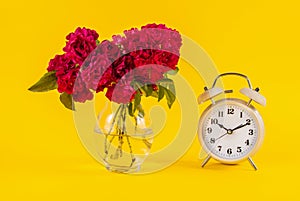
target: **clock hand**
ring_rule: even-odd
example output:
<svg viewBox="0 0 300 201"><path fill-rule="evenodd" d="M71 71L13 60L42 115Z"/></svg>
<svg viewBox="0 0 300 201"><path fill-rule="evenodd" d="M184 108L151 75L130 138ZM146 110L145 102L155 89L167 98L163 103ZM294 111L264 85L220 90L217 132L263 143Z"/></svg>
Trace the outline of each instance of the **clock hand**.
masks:
<svg viewBox="0 0 300 201"><path fill-rule="evenodd" d="M229 129L225 128L222 124L217 123L217 124L219 127L224 129L228 132Z"/></svg>
<svg viewBox="0 0 300 201"><path fill-rule="evenodd" d="M235 130L239 129L248 125L250 125L250 123L248 121L246 124L242 124L238 126L231 130L233 132Z"/></svg>
<svg viewBox="0 0 300 201"><path fill-rule="evenodd" d="M228 132L226 132L226 133L222 135L215 139L215 141L219 140L220 139L228 134Z"/></svg>

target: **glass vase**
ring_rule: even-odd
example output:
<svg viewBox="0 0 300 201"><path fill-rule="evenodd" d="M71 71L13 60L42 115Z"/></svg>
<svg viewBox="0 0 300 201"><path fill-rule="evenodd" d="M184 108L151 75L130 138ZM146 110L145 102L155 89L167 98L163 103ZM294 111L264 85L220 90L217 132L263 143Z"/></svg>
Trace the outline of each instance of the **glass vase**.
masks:
<svg viewBox="0 0 300 201"><path fill-rule="evenodd" d="M134 115L130 113L131 107L133 105L127 104L120 104L115 107L115 111L107 115L106 116L103 112L99 114L98 119L98 124L95 130L95 134L104 136L103 145L99 145L100 149L99 151L105 166L109 171L121 173L131 173L136 172L140 170L142 164L146 158L150 151L152 145L153 139L153 132L151 128L147 127L145 119L144 114L138 113L138 115Z"/></svg>

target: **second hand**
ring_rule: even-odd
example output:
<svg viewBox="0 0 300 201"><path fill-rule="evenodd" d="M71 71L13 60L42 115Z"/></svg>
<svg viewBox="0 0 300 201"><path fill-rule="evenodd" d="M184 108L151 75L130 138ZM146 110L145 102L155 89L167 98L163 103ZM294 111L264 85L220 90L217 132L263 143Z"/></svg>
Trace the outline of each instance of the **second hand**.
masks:
<svg viewBox="0 0 300 201"><path fill-rule="evenodd" d="M216 141L229 134L227 133L224 134L215 139L215 141Z"/></svg>

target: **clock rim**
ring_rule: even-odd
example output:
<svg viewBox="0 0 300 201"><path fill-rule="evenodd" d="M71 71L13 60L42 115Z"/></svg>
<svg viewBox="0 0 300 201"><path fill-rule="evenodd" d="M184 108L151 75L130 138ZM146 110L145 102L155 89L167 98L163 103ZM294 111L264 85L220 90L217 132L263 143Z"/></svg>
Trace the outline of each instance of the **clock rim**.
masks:
<svg viewBox="0 0 300 201"><path fill-rule="evenodd" d="M264 135L265 129L263 120L260 114L257 110L253 105L247 105L247 102L243 100L236 98L225 98L214 102L214 104L210 104L203 112L199 120L198 125L198 140L199 140L202 147L206 152L208 154L213 158L223 163L230 164L235 164L241 161L245 160L249 157L253 156L258 150L261 146L264 138ZM204 124L203 124L209 112L218 106L224 104L226 105L225 101L226 102L234 103L231 105L235 105L243 107L246 110L252 114L253 114L256 125L258 125L257 129L258 129L257 139L255 144L252 149L247 154L240 158L236 159L225 159L213 153L207 146L204 141L202 132Z"/></svg>

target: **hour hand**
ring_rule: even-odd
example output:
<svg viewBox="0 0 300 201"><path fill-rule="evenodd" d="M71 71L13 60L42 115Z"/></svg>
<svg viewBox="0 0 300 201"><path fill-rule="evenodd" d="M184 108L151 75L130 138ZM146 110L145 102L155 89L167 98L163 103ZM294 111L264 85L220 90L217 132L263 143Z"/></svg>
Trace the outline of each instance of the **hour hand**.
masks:
<svg viewBox="0 0 300 201"><path fill-rule="evenodd" d="M226 130L226 131L230 130L226 128L221 124L217 123L217 125L221 128Z"/></svg>
<svg viewBox="0 0 300 201"><path fill-rule="evenodd" d="M248 125L250 125L250 123L248 122L244 124L242 124L238 126L231 130L233 131L239 129Z"/></svg>

